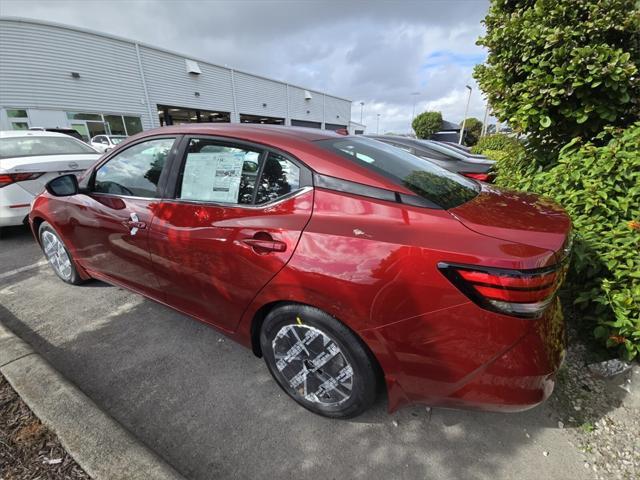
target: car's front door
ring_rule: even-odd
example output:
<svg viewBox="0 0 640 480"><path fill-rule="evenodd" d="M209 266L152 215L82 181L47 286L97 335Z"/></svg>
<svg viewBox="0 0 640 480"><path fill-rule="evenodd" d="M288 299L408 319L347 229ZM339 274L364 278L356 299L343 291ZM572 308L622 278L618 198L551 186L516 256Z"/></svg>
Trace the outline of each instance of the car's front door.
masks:
<svg viewBox="0 0 640 480"><path fill-rule="evenodd" d="M135 144L118 153L96 168L89 194L82 196L82 202L75 207L72 243L76 246L78 261L94 277L114 282L163 300L152 266L148 249L148 230L161 197L161 181L166 163L176 139L172 137L148 139Z"/></svg>
<svg viewBox="0 0 640 480"><path fill-rule="evenodd" d="M310 172L303 165L280 153L240 142L221 141L210 137L184 139L182 161L176 163L176 188L173 200L164 199L157 210L149 232L149 246L156 273L170 305L228 331L234 331L245 308L264 285L288 262L311 215L313 199Z"/></svg>

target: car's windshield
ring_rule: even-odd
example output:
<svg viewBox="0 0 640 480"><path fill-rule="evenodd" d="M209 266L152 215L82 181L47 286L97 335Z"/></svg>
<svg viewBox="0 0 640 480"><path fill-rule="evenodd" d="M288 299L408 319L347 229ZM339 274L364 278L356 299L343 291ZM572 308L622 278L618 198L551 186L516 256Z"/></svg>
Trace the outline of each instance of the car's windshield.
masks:
<svg viewBox="0 0 640 480"><path fill-rule="evenodd" d="M112 136L110 137L109 137L114 145L118 144L125 140L128 137L122 136Z"/></svg>
<svg viewBox="0 0 640 480"><path fill-rule="evenodd" d="M85 144L70 137L28 136L0 138L0 158L10 158L28 156L71 154L97 153L92 148Z"/></svg>
<svg viewBox="0 0 640 480"><path fill-rule="evenodd" d="M475 182L408 153L400 149L375 140L364 138L347 137L343 139L335 139L323 140L316 142L325 148L384 176L407 188L422 197L446 209L455 207L470 200L476 196L480 188Z"/></svg>

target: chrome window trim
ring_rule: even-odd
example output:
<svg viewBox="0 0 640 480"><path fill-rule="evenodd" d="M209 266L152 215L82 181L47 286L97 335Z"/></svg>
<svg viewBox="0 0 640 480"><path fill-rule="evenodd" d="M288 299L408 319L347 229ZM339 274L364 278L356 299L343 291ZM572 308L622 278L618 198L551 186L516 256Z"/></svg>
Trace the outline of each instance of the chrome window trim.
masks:
<svg viewBox="0 0 640 480"><path fill-rule="evenodd" d="M123 198L136 200L147 200L147 201L151 200L160 201L164 199L161 197L144 197L125 195L121 195L109 193L92 191L87 193L88 196L104 196L116 198Z"/></svg>
<svg viewBox="0 0 640 480"><path fill-rule="evenodd" d="M305 186L267 203L253 205L249 204L226 203L206 201L181 199L165 197L143 197L97 192L90 192L89 196L95 195L136 200L165 202L171 202L191 204L201 205L216 206L222 208L235 208L258 209L273 206L290 199L304 194L315 189L311 186Z"/></svg>
<svg viewBox="0 0 640 480"><path fill-rule="evenodd" d="M259 204L250 204L228 203L216 202L199 200L195 200L172 198L157 199L164 202L173 202L189 204L213 206L223 208L230 208L261 209L271 207L290 199L304 194L315 189L311 186L305 186L289 193L270 202Z"/></svg>

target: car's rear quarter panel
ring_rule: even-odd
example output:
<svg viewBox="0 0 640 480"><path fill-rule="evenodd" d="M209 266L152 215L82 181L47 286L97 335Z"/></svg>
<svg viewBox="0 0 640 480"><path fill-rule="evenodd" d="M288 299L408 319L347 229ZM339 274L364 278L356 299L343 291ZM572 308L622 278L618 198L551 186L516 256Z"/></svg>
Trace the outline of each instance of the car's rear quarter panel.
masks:
<svg viewBox="0 0 640 480"><path fill-rule="evenodd" d="M318 307L344 322L364 340L381 364L389 387L390 409L406 402L420 399L434 404L462 388L479 370L500 356L533 328L535 322L497 314L479 308L453 286L437 269L439 261L517 269L532 269L552 264L555 260L553 253L547 250L482 236L466 228L446 211L415 208L316 188L314 212L289 263L260 293L245 314L238 333L242 338L250 338L250 321L261 306L276 301L300 302ZM396 385L402 385L407 391L398 390Z"/></svg>

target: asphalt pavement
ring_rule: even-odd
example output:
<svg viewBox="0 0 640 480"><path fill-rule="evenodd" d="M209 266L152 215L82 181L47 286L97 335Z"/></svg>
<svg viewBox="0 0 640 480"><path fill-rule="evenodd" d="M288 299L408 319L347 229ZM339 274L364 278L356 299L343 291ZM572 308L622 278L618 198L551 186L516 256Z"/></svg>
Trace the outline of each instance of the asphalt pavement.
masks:
<svg viewBox="0 0 640 480"><path fill-rule="evenodd" d="M276 386L262 360L208 326L126 290L95 281L79 287L64 284L43 261L42 253L26 228L6 230L0 240L0 320L23 339L108 414L183 475L195 479L257 478L334 479L568 479L590 478L580 453L571 445L568 433L558 428L548 404L519 414L501 414L407 407L389 416L384 398L363 416L347 421L330 420L315 415L298 406Z"/></svg>

